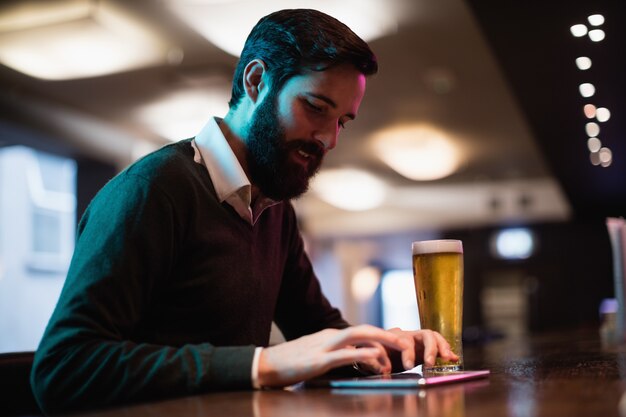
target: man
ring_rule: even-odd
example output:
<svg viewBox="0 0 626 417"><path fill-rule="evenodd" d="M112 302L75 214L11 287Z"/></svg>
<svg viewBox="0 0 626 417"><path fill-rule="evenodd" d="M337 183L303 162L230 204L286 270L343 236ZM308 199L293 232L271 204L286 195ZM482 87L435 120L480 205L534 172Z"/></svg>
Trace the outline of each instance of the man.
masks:
<svg viewBox="0 0 626 417"><path fill-rule="evenodd" d="M376 58L366 44L339 21L314 10L284 10L261 19L250 34L235 73L229 113L223 119L213 118L197 136L165 147L140 160L111 180L96 196L80 222L75 252L63 292L36 354L31 380L35 394L43 410L51 412L211 390L281 387L319 375L337 367L357 362L375 372L391 372L391 354L407 369L422 359L431 364L437 354L447 359L456 358L443 338L433 331L387 331L371 326L350 327L322 294L302 242L290 200L306 191L310 177L318 170L325 154L336 146L339 129L355 118L365 90L366 76L377 72ZM267 348L272 320L280 327L288 342Z"/></svg>

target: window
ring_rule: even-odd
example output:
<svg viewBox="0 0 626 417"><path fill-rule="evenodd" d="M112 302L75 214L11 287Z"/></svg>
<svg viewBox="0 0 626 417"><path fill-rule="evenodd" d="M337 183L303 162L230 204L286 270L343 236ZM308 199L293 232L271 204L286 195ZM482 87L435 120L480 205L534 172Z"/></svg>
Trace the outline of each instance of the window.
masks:
<svg viewBox="0 0 626 417"><path fill-rule="evenodd" d="M408 269L404 270L390 270L383 274L381 288L383 328L387 328L399 327L405 330L414 330L420 328L419 315L416 297L412 270Z"/></svg>
<svg viewBox="0 0 626 417"><path fill-rule="evenodd" d="M76 164L73 160L41 152L22 146L0 148L0 352L35 350L60 293L74 248L76 209L75 187L76 179Z"/></svg>

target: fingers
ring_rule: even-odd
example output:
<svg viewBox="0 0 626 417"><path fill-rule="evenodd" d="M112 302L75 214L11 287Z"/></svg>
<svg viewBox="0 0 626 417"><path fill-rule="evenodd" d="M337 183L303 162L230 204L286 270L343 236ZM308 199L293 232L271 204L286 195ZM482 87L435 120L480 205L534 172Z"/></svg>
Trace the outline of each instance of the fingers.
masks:
<svg viewBox="0 0 626 417"><path fill-rule="evenodd" d="M354 358L354 361L358 362L371 371L375 373L390 373L392 369L392 365L385 346L391 349L403 351L409 348L411 345L407 340L385 330L369 325L361 325L344 329L336 333L333 338L329 341L328 350L337 352L344 348L348 348L356 346L361 346L355 351L362 351L366 345L368 349L375 348L379 354L366 359L360 358ZM337 354L336 357L340 358L350 357L351 353L349 352L341 355Z"/></svg>
<svg viewBox="0 0 626 417"><path fill-rule="evenodd" d="M402 365L406 371L407 370L411 369L415 366L416 356L415 341L411 336L411 347L402 351L401 354Z"/></svg>
<svg viewBox="0 0 626 417"><path fill-rule="evenodd" d="M422 339L424 346L424 365L429 366L434 366L436 357L438 350L438 345L436 337L433 331L423 331L423 335Z"/></svg>
<svg viewBox="0 0 626 417"><path fill-rule="evenodd" d="M436 332L428 330L423 330L416 333L416 338L421 340L424 347L423 360L424 358L424 365L428 366L432 366L435 364L435 360L438 354L443 359L447 361L455 361L459 359L459 357L451 351L449 344L442 335Z"/></svg>
<svg viewBox="0 0 626 417"><path fill-rule="evenodd" d="M409 348L407 341L393 333L370 325L361 325L347 328L342 330L336 334L335 338L329 341L329 350L339 349L347 345L354 345L378 343L393 349L402 350Z"/></svg>
<svg viewBox="0 0 626 417"><path fill-rule="evenodd" d="M329 352L325 355L329 368L355 363L359 363L359 368L368 372L379 374L387 374L391 372L391 362L387 356L386 351L382 345L376 346L362 347L355 349L345 348L347 349L340 349Z"/></svg>
<svg viewBox="0 0 626 417"><path fill-rule="evenodd" d="M385 348L382 344L378 343L373 343L373 345L377 347L381 353L377 358L376 362L370 365L372 367L374 372L381 374L386 374L391 372L392 368L391 360L390 359Z"/></svg>
<svg viewBox="0 0 626 417"><path fill-rule="evenodd" d="M436 332L433 332L437 344L437 348L439 355L446 361L456 361L460 358L450 349L450 345L442 335Z"/></svg>
<svg viewBox="0 0 626 417"><path fill-rule="evenodd" d="M416 356L424 351L422 337L420 334L421 331L405 331L397 327L387 330L394 333L404 340L406 348L401 351L399 357L401 364L396 363L396 367L400 366L406 370L413 369L416 365Z"/></svg>
<svg viewBox="0 0 626 417"><path fill-rule="evenodd" d="M352 349L348 348L335 350L329 352L324 355L324 367L327 370L337 367L350 364L356 362L370 364L377 363L381 352L377 347L362 347L364 348Z"/></svg>
<svg viewBox="0 0 626 417"><path fill-rule="evenodd" d="M428 366L433 366L438 355L445 361L456 361L460 358L450 350L450 345L441 334L430 330L406 331L396 328L387 331L394 333L407 342L408 347L400 352L399 358L402 362L402 366L405 370L412 369L418 363L423 363Z"/></svg>

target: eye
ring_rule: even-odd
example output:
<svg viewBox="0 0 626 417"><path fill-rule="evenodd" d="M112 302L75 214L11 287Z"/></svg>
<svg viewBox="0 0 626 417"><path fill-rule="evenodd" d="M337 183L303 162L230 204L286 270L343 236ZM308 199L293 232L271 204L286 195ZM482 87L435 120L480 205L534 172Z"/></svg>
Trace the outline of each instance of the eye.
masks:
<svg viewBox="0 0 626 417"><path fill-rule="evenodd" d="M323 108L314 104L308 100L305 99L304 102L309 109L315 112L319 113L323 112Z"/></svg>

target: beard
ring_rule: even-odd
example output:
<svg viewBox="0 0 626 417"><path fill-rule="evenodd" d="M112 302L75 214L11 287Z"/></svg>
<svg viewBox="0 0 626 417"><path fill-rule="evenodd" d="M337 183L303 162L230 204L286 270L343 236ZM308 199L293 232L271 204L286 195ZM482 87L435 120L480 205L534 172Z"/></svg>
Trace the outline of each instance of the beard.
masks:
<svg viewBox="0 0 626 417"><path fill-rule="evenodd" d="M270 93L255 111L248 127L247 155L246 155L251 183L258 187L263 195L276 201L280 201L295 198L303 194L308 190L310 179L319 171L324 155L324 150L321 144L315 141L299 139L287 141L284 128L280 122L277 109L277 93ZM291 158L291 154L300 150L310 155L305 167Z"/></svg>

